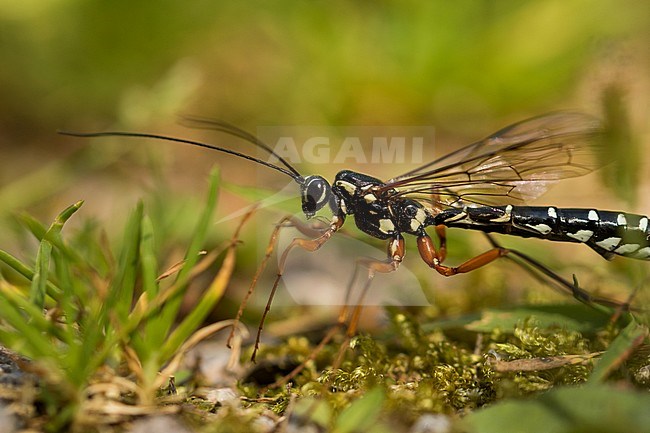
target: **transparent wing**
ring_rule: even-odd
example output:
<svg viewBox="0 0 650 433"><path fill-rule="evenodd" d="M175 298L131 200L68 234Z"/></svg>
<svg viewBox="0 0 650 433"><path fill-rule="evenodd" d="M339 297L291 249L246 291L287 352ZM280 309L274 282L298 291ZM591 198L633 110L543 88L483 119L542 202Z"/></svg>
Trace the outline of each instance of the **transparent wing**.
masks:
<svg viewBox="0 0 650 433"><path fill-rule="evenodd" d="M455 151L416 169L388 181L380 190L387 198L408 197L439 207L478 204L492 205L531 200L541 195L552 185L561 179L582 176L602 166L598 156L602 148L601 136L603 132L601 122L592 116L571 112L557 112L523 121L507 127L482 140Z"/></svg>

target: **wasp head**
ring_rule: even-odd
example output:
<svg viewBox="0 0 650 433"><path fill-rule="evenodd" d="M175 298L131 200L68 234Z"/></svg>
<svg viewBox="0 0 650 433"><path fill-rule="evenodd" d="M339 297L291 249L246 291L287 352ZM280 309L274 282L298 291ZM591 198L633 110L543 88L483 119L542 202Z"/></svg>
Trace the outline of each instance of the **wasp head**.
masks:
<svg viewBox="0 0 650 433"><path fill-rule="evenodd" d="M327 180L320 176L314 175L305 178L301 185L301 189L302 209L307 218L313 217L317 211L321 209L330 201L332 194L331 187Z"/></svg>

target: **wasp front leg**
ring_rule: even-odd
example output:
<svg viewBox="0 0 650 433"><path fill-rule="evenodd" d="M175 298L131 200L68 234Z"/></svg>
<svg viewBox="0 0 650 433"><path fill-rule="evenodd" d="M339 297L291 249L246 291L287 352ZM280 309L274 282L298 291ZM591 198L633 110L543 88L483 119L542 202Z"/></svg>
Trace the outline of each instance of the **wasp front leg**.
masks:
<svg viewBox="0 0 650 433"><path fill-rule="evenodd" d="M363 306L364 299L377 272L382 273L389 273L397 270L404 257L405 252L404 239L400 234L396 234L389 243L387 249L388 256L386 260L380 260L369 258L358 258L355 264L355 269L346 290L344 304L339 314L336 324L331 327L316 347L310 354L308 358L287 375L272 384L268 388L276 388L285 384L296 376L304 369L308 362L313 360L331 340L342 327L348 323L344 341L341 346L332 366L334 370L340 366L342 358L351 338L355 335ZM368 274L360 295L353 301L351 300L352 290L360 268L368 269Z"/></svg>
<svg viewBox="0 0 650 433"><path fill-rule="evenodd" d="M278 266L278 271L258 327L254 348L251 358L254 362L258 351L264 324L267 315L270 310L272 302L285 269L285 265L289 254L295 247L299 247L310 252L313 252L321 248L343 225L345 220L345 214L341 213L333 217L332 221L327 229L323 231L317 231L320 235L314 239L294 238L284 251L280 258ZM292 220L285 218L280 223L274 232L265 260L270 256L270 246L275 244L279 228L286 222ZM296 226L301 233L308 234L314 230L314 229L302 224Z"/></svg>

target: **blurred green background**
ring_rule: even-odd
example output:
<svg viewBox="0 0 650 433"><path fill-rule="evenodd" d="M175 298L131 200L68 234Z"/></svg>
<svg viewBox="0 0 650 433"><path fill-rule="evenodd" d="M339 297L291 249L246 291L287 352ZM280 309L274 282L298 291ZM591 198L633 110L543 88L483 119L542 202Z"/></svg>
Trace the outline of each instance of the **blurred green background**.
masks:
<svg viewBox="0 0 650 433"><path fill-rule="evenodd" d="M115 129L166 133L190 138L208 137L215 144L232 145L234 140L178 126L177 114L193 114L226 120L251 131L261 125L434 125L438 141L448 148L475 140L515 120L557 109L576 109L602 115L608 110L622 112L636 144L648 144L650 87L650 2L628 0L472 1L376 1L244 2L198 1L0 0L0 246L24 248L12 213L26 210L47 221L78 198L87 203L74 224L85 227L84 219L97 219L111 239L118 238L124 216L139 198L147 197L150 212L158 219L162 239L188 239L184 231L199 212L210 166L223 161L223 178L233 183L256 184L246 177L254 169L247 163L179 146L121 140L80 140L56 135L56 129L89 131ZM593 180L569 191L571 197L552 204L614 207L629 206L606 193ZM637 203L627 211L650 212L647 185L642 184ZM236 198L224 193L220 205L225 215ZM386 178L397 174L391 166L372 175ZM281 187L287 182L276 172L267 176ZM232 231L218 228L214 241L228 237ZM588 250L589 260L601 260Z"/></svg>

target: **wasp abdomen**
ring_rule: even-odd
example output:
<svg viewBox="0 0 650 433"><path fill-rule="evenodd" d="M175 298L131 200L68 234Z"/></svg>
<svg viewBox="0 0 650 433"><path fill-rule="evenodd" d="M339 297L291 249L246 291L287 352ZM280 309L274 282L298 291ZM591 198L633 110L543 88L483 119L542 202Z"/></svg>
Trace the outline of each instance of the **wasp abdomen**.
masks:
<svg viewBox="0 0 650 433"><path fill-rule="evenodd" d="M556 241L585 243L607 259L617 255L646 260L650 259L649 223L646 216L617 212L592 209L574 209L547 207L509 206L485 206L446 210L435 216L435 223L451 227L455 227L507 234L523 237L533 237Z"/></svg>
<svg viewBox="0 0 650 433"><path fill-rule="evenodd" d="M585 243L605 257L610 258L615 254L645 260L650 259L650 246L648 228L648 218L645 216L626 213L591 209L557 209L558 214L564 234L569 237Z"/></svg>

